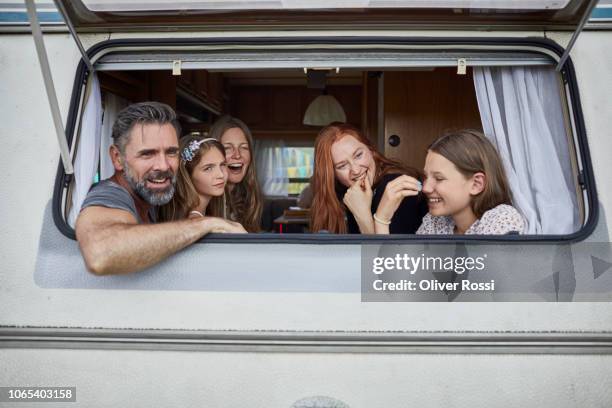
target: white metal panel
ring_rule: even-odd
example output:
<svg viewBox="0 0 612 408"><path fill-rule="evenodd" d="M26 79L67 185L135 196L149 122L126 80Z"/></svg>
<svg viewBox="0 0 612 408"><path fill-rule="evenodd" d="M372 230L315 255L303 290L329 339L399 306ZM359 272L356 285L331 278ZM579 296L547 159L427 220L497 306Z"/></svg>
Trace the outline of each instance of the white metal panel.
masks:
<svg viewBox="0 0 612 408"><path fill-rule="evenodd" d="M352 408L391 407L456 407L477 408L531 406L542 408L587 407L607 407L612 403L612 356L439 355L276 353L216 353L137 351L0 349L0 384L5 385L57 385L76 386L77 403L65 404L71 407L111 407L124 406L147 407L262 407L289 408L296 401L307 396L322 395L341 400Z"/></svg>
<svg viewBox="0 0 612 408"><path fill-rule="evenodd" d="M52 193L59 155L51 114L40 69L38 65L34 43L31 35L0 36L0 105L0 121L2 128L0 136L5 154L0 163L0 224L2 271L0 278L1 300L17 296L22 299L21 303L28 303L28 288L32 282L28 272L34 269L33 255L37 250L41 222L45 206ZM69 35L45 36L52 72L63 117L65 123L78 54Z"/></svg>
<svg viewBox="0 0 612 408"><path fill-rule="evenodd" d="M5 157L0 162L0 258L2 263L0 277L0 301L11 299L18 300L18 304L28 309L32 298L37 296L32 290L32 276L44 210L51 197L59 158L59 150L54 137L54 129L50 110L44 89L43 79L37 62L34 44L31 34L23 35L0 35L0 121L2 125L1 138ZM66 119L76 67L80 55L68 34L45 35L52 72L64 123ZM2 305L0 315L7 317L12 313Z"/></svg>
<svg viewBox="0 0 612 408"><path fill-rule="evenodd" d="M612 320L612 310L595 303L480 304L476 303L376 304L361 303L359 294L343 293L264 293L140 290L48 289L40 288L34 280L35 263L44 210L50 199L59 156L51 135L52 128L30 36L4 37L0 45L2 60L2 120L6 125L2 137L7 147L0 169L2 202L1 229L3 272L0 276L0 325L139 328L313 330L417 330L475 331L609 330ZM608 115L610 83L602 80L602 75L609 73L610 65L603 66L601 50L609 43L609 33L585 33L574 51L600 195L600 202L604 211L612 211L612 195L604 180L612 169L606 155L610 150L609 130L612 126ZM259 245L255 255L258 259L273 258L269 267L284 270L297 260L309 259L308 267L319 272L343 270L359 273L359 246L282 246ZM47 39L61 106L66 110L78 54L68 35L49 35ZM227 255L240 252L240 246L218 248L211 245L190 248L200 252L201 262L217 268L238 269L247 267L253 260L245 256L240 258ZM601 233L606 234L611 225L603 212Z"/></svg>

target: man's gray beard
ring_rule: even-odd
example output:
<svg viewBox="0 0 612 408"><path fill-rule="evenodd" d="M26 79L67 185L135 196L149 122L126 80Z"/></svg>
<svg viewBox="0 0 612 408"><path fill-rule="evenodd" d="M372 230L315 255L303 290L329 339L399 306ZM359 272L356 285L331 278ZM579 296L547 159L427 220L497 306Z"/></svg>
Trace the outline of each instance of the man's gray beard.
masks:
<svg viewBox="0 0 612 408"><path fill-rule="evenodd" d="M147 188L145 184L147 179L150 175L150 173L145 174L142 181L137 180L132 174L130 168L126 163L124 166L124 176L129 185L138 196L151 205L156 206L166 205L172 199L175 192L176 175L172 173L171 184L166 190L158 192L152 191L151 189Z"/></svg>

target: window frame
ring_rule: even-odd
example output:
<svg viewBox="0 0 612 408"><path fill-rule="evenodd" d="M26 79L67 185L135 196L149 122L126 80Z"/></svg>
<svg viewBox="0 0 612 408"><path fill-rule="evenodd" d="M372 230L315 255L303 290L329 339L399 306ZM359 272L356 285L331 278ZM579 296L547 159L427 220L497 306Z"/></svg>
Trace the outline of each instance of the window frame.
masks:
<svg viewBox="0 0 612 408"><path fill-rule="evenodd" d="M587 238L595 229L599 216L599 207L595 182L575 71L571 58L568 58L561 71L573 130L578 162L582 164L582 172L578 174L579 184L587 201L585 208L586 221L580 229L572 234L512 235L491 236L479 235L444 236L440 235L379 235L314 233L306 234L210 234L197 241L204 243L225 243L238 244L242 243L329 244L376 244L383 243L398 244L421 243L493 243L498 242L522 244L535 242L542 243L578 242ZM452 47L466 46L466 52L470 52L469 47L478 46L486 47L505 46L533 47L533 52L548 55L555 54L559 59L565 50L554 41L544 38L516 38L442 37L438 38L390 37L312 37L289 38L215 38L159 39L127 39L109 40L98 43L86 51L91 59L111 48L146 47L174 47L200 45L282 45L289 46L331 44L342 46L356 44L363 45L376 44L430 46L442 52L444 46ZM67 191L72 179L72 175L66 175L60 160L58 167L52 201L52 212L55 225L62 234L71 239L76 239L75 231L68 224L64 216ZM76 70L66 128L67 143L71 146L76 133L84 87L89 76L85 63L81 59Z"/></svg>

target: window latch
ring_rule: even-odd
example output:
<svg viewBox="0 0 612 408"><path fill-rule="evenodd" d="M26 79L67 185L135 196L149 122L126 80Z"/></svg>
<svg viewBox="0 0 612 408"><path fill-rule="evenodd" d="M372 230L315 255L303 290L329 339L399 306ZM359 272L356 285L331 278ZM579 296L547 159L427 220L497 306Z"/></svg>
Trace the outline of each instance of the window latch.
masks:
<svg viewBox="0 0 612 408"><path fill-rule="evenodd" d="M181 60L174 60L172 66L172 75L175 76L181 76L182 62Z"/></svg>
<svg viewBox="0 0 612 408"><path fill-rule="evenodd" d="M466 75L466 73L467 63L465 58L459 58L457 61L457 74L460 75Z"/></svg>
<svg viewBox="0 0 612 408"><path fill-rule="evenodd" d="M579 185L582 190L586 190L586 184L584 170L580 170L577 177L577 181Z"/></svg>
<svg viewBox="0 0 612 408"><path fill-rule="evenodd" d="M64 188L68 188L70 185L72 181L73 175L71 174L65 174L63 180L63 186Z"/></svg>

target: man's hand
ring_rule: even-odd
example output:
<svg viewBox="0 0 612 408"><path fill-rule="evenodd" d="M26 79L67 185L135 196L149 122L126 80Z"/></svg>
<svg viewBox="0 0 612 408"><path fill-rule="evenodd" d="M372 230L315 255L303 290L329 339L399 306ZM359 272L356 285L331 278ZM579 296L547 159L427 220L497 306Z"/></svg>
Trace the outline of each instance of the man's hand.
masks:
<svg viewBox="0 0 612 408"><path fill-rule="evenodd" d="M247 233L247 232L242 225L236 222L216 217L203 217L203 222L207 224L207 228L209 233Z"/></svg>

